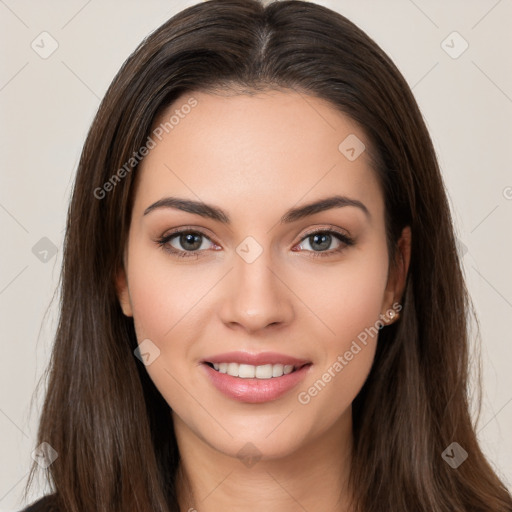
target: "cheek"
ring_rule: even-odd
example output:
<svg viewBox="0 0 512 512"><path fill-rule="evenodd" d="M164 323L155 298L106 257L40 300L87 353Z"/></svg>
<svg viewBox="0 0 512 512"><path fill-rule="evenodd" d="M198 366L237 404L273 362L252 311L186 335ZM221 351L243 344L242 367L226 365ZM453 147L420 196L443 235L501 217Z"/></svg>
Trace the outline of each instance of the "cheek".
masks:
<svg viewBox="0 0 512 512"><path fill-rule="evenodd" d="M134 321L139 342L145 338L149 338L162 345L161 350L165 349L165 340L172 338L176 328L187 322L196 314L194 306L207 291L214 285L214 279L208 276L204 279L193 272L175 263L162 252L154 248L139 247L134 245L129 261L128 276Z"/></svg>
<svg viewBox="0 0 512 512"><path fill-rule="evenodd" d="M342 299L332 311L329 319L334 335L322 337L321 359L314 372L298 391L297 400L304 413L321 419L317 427L320 431L332 424L349 408L364 384L372 367L378 339L379 325L380 301L376 299L380 291L373 286L362 286L359 280L360 287L347 293L340 292Z"/></svg>
<svg viewBox="0 0 512 512"><path fill-rule="evenodd" d="M298 390L296 398L299 408L298 412L305 418L316 418L315 425L311 430L321 434L339 421L350 408L353 401L358 394L367 378L373 362L375 351L375 345L364 345L357 341L344 346L342 350L329 359L329 363L323 367L318 369L314 376Z"/></svg>
<svg viewBox="0 0 512 512"><path fill-rule="evenodd" d="M325 268L313 278L310 278L303 290L309 290L309 302L315 305L315 310L319 312L321 317L329 327L338 349L342 349L344 345L367 327L374 325L382 311L382 306L387 280L387 265L386 254L378 250L371 252L362 250L334 270ZM321 281L325 283L322 294L318 292Z"/></svg>
<svg viewBox="0 0 512 512"><path fill-rule="evenodd" d="M387 265L386 254L379 251L371 252L367 251L335 273L330 273L328 291L322 298L321 310L325 324L329 326L331 333L323 336L323 357L316 371L298 392L297 401L311 413L317 409L322 410L323 424L329 424L348 408L362 387L370 371L373 361L381 325L379 316L381 312L383 296L387 280Z"/></svg>
<svg viewBox="0 0 512 512"><path fill-rule="evenodd" d="M197 308L193 307L204 293L201 285L197 288L181 276L178 270L160 264L149 265L147 259L143 266L136 268L136 258L132 259L134 270L130 277L130 292L132 301L134 325L138 342L148 339L158 348L158 356L145 368L151 379L169 405L173 407L183 403L184 397L183 386L191 369L186 364L189 346L186 341L197 324L194 320ZM191 407L195 404L187 403Z"/></svg>
<svg viewBox="0 0 512 512"><path fill-rule="evenodd" d="M137 276L132 274L132 279L130 285L130 290L132 301L134 322L138 340L149 338L158 344L162 341L166 334L172 327L176 320L177 310L180 306L179 295L176 289L170 289L164 286L162 282L154 279L156 277L154 273Z"/></svg>

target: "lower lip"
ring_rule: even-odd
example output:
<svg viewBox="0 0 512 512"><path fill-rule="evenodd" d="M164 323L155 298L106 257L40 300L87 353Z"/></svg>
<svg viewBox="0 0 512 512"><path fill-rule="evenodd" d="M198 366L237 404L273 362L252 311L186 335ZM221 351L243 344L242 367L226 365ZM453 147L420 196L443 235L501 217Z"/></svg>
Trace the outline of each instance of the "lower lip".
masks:
<svg viewBox="0 0 512 512"><path fill-rule="evenodd" d="M262 403L278 399L288 392L304 379L310 368L311 364L306 365L295 371L286 375L279 377L273 377L269 379L245 378L234 377L225 373L221 373L204 363L202 365L214 386L225 395L230 398L238 401L250 403Z"/></svg>

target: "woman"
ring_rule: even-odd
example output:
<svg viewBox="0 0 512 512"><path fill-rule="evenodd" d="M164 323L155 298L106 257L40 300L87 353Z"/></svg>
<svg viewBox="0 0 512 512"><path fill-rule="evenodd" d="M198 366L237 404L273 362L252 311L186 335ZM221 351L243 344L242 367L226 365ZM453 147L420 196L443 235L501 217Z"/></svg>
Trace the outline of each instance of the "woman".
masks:
<svg viewBox="0 0 512 512"><path fill-rule="evenodd" d="M62 306L38 437L54 493L27 510L97 511L327 510L353 512L402 511L512 511L512 497L482 454L468 410L468 330L466 319L471 311L458 257L446 193L428 132L408 85L388 57L367 35L338 13L312 3L285 0L264 7L255 0L212 0L181 11L145 40L121 68L101 104L83 149L68 217L62 277Z"/></svg>

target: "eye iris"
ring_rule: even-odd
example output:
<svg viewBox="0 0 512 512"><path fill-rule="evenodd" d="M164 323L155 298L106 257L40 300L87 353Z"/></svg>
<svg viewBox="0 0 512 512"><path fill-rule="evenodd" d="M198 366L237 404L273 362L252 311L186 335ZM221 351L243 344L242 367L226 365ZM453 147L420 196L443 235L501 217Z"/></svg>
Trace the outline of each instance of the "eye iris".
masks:
<svg viewBox="0 0 512 512"><path fill-rule="evenodd" d="M325 249L329 247L331 239L331 235L325 233L321 234L317 233L309 237L311 245L314 249L314 244L319 243L321 245L320 250ZM322 239L322 241L318 242L318 239ZM313 240L313 243L311 243L311 240Z"/></svg>
<svg viewBox="0 0 512 512"><path fill-rule="evenodd" d="M190 250L197 250L201 245L201 235L194 234L192 233L187 233L189 234L184 234L180 236L180 243L183 248ZM191 247L187 246L187 244L192 244L193 246Z"/></svg>

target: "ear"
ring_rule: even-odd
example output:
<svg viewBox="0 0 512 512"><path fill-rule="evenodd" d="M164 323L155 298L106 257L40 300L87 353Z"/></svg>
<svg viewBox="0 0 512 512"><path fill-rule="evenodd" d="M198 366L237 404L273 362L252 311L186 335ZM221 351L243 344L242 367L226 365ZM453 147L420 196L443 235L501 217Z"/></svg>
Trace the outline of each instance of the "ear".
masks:
<svg viewBox="0 0 512 512"><path fill-rule="evenodd" d="M116 278L116 292L122 309L125 316L132 317L133 313L130 298L127 279L125 271L123 265L118 272Z"/></svg>
<svg viewBox="0 0 512 512"><path fill-rule="evenodd" d="M401 308L396 311L392 304L401 301L405 288L407 273L410 265L411 247L412 236L410 226L403 227L401 236L397 243L397 248L395 261L395 265L390 265L388 280L383 299L383 308L382 315L391 310L397 313ZM394 314L395 320L398 315Z"/></svg>

